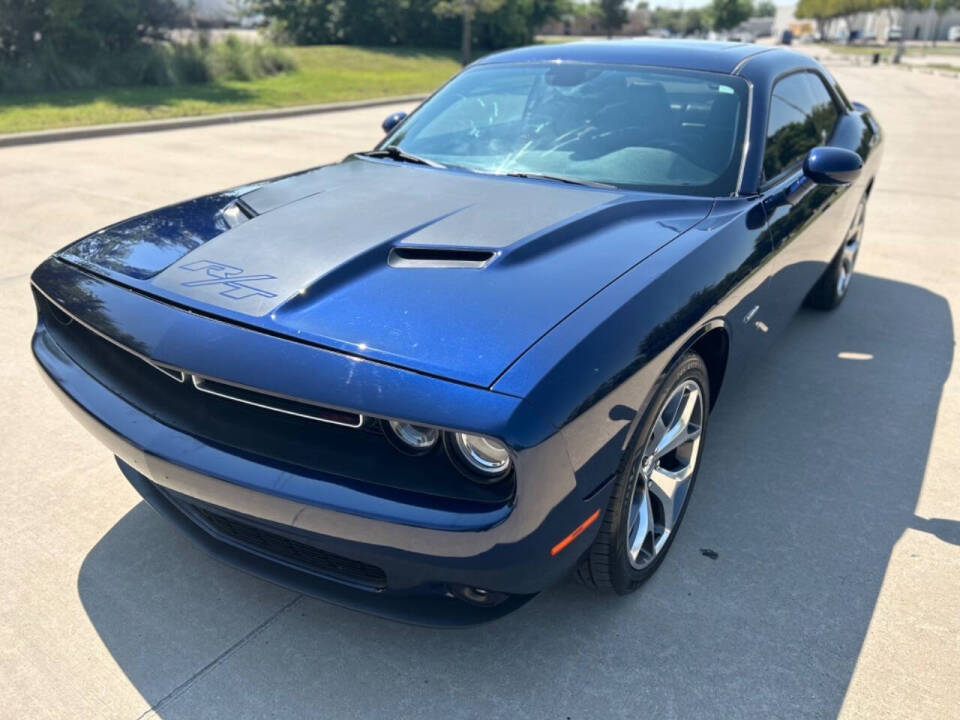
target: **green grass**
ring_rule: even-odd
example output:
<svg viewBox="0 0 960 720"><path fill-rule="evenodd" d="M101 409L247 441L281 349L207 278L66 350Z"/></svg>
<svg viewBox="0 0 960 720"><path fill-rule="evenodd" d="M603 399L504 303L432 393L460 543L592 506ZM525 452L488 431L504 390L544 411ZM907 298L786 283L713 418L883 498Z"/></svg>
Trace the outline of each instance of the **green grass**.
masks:
<svg viewBox="0 0 960 720"><path fill-rule="evenodd" d="M341 46L289 47L297 62L297 71L248 81L235 81L168 87L131 87L0 95L0 133L7 133L88 125L147 120L390 96L432 91L460 69L454 53L440 51L363 48Z"/></svg>
<svg viewBox="0 0 960 720"><path fill-rule="evenodd" d="M894 46L872 46L856 45L834 44L830 43L823 46L831 52L837 54L860 55L871 55L878 52L883 56L892 54Z"/></svg>
<svg viewBox="0 0 960 720"><path fill-rule="evenodd" d="M889 44L880 46L849 45L832 43L821 46L836 54L871 55L877 51L883 56L892 55L896 45ZM927 55L960 55L960 43L949 44L943 43L936 46L907 46L904 54L917 57Z"/></svg>
<svg viewBox="0 0 960 720"><path fill-rule="evenodd" d="M912 47L908 48L908 54L917 55L960 55L960 43L956 42L952 43L941 41L937 46L917 47Z"/></svg>
<svg viewBox="0 0 960 720"><path fill-rule="evenodd" d="M606 39L606 36L588 36L566 35L538 35L535 39L536 44L559 44L589 40Z"/></svg>

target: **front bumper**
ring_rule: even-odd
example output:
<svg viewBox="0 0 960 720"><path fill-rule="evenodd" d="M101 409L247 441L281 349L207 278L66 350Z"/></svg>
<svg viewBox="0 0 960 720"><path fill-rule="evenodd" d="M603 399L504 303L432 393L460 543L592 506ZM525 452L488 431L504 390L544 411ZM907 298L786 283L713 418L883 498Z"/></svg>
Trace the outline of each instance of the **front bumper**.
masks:
<svg viewBox="0 0 960 720"><path fill-rule="evenodd" d="M504 602L492 608L473 606L450 597L442 587L423 588L423 592L408 593L396 592L375 592L317 574L254 552L199 523L172 500L170 494L162 491L161 487L118 458L120 469L134 487L151 506L211 555L239 569L292 590L345 607L396 620L434 627L463 627L491 621L518 609L536 595L512 595Z"/></svg>
<svg viewBox="0 0 960 720"><path fill-rule="evenodd" d="M278 469L207 443L161 423L108 390L74 361L41 322L33 339L33 351L52 389L72 414L119 458L124 474L148 502L215 556L264 578L329 601L387 617L430 625L450 626L474 624L504 615L562 577L592 540L595 530L583 534L556 558L549 549L605 502L607 492L591 493L586 500L579 494L561 438L557 433L517 453L517 493L509 508L480 513L406 502L403 498L374 497L338 483L336 479ZM195 507L213 509L330 554L381 569L386 581L375 588L300 566L228 536L198 516ZM507 601L492 607L475 606L451 597L448 589L457 584L509 594ZM170 307L167 312L187 314Z"/></svg>

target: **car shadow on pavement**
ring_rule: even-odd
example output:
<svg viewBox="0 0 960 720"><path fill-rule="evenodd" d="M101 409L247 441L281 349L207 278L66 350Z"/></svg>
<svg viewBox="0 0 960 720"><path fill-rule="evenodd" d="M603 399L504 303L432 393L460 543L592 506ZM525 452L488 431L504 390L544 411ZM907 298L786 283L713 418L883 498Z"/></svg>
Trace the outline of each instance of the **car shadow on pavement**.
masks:
<svg viewBox="0 0 960 720"><path fill-rule="evenodd" d="M698 487L671 553L655 578L630 598L602 597L569 579L497 623L459 631L428 630L376 619L299 596L247 576L209 559L142 503L133 508L88 554L77 578L79 594L91 622L121 668L160 717L471 717L833 717L839 711L861 650L894 545L908 529L930 533L945 542L960 544L960 522L915 516L943 385L949 373L953 349L952 318L947 300L919 287L859 274L844 305L831 314L800 311L767 358L727 387L713 416Z"/></svg>

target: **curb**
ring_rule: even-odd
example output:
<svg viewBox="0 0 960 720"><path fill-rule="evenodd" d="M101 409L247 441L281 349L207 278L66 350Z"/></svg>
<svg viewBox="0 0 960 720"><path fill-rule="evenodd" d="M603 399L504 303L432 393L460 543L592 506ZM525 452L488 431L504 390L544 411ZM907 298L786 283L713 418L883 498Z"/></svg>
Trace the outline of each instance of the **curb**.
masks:
<svg viewBox="0 0 960 720"><path fill-rule="evenodd" d="M241 122L278 119L314 114L318 114L421 101L429 96L425 94L419 94L281 108L197 116L159 120L79 127L30 132L0 134L0 147L6 147L140 133L155 132Z"/></svg>

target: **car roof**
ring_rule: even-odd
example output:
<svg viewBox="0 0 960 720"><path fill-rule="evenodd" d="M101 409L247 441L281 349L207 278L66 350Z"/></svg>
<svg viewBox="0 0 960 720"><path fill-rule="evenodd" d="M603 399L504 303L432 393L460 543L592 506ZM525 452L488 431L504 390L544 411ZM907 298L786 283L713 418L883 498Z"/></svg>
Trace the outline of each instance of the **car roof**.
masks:
<svg viewBox="0 0 960 720"><path fill-rule="evenodd" d="M557 44L535 45L494 54L477 61L474 65L523 62L588 62L666 67L727 73L731 73L745 60L755 55L769 52L782 53L778 48L747 43L700 41L696 40L657 40L644 38L631 40L585 41Z"/></svg>

